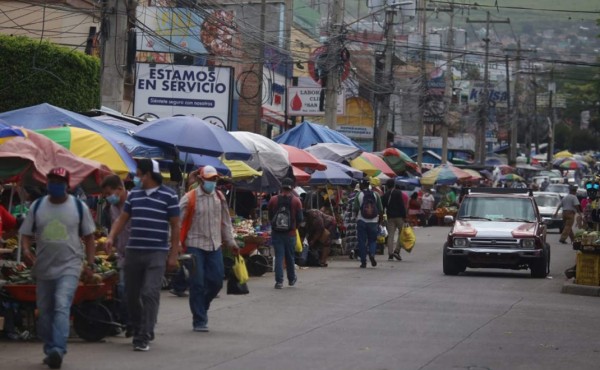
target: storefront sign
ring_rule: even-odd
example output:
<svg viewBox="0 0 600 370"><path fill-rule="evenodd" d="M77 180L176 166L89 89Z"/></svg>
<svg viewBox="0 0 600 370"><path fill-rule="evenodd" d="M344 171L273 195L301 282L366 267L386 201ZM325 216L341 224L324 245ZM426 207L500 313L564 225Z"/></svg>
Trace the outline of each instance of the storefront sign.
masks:
<svg viewBox="0 0 600 370"><path fill-rule="evenodd" d="M322 87L292 87L288 89L288 109L289 115L302 116L323 116L325 112L319 109L325 105L320 103ZM343 115L345 111L345 96L343 91L338 92L337 109L337 115Z"/></svg>
<svg viewBox="0 0 600 370"><path fill-rule="evenodd" d="M211 67L138 63L135 90L135 96L134 115L139 116L146 113L150 113L160 117L167 117L177 115L191 115L208 120L220 126L229 128L232 94L232 70L227 67Z"/></svg>

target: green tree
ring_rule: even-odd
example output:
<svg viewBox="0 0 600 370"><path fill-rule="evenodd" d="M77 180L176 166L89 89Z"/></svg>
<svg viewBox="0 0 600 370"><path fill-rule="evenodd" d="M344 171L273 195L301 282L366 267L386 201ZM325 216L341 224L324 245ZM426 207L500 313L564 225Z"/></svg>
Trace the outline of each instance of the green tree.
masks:
<svg viewBox="0 0 600 370"><path fill-rule="evenodd" d="M72 111L83 111L99 107L100 97L100 63L98 58L44 41L33 40L26 37L19 37L0 35L0 111L6 111L39 104L46 102Z"/></svg>

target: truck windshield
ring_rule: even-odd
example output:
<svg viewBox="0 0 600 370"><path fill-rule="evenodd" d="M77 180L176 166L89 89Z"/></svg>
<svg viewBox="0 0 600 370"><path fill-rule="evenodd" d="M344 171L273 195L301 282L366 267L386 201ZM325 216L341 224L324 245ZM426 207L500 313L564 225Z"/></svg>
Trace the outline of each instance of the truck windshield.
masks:
<svg viewBox="0 0 600 370"><path fill-rule="evenodd" d="M477 218L493 220L519 220L525 222L535 222L536 219L533 202L527 198L515 198L499 197L495 198L479 197L467 197L462 201L458 215L458 218L472 219Z"/></svg>

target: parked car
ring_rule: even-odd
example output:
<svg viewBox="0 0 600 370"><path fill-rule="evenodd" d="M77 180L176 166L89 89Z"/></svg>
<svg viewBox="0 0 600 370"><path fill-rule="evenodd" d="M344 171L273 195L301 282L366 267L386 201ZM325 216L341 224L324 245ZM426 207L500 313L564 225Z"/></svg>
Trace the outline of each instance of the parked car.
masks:
<svg viewBox="0 0 600 370"><path fill-rule="evenodd" d="M546 226L542 221L532 193L526 189L477 188L467 190L457 214L456 220L451 216L446 216L445 221L453 224L443 249L443 272L447 275L456 275L470 268L530 269L532 278L544 278L549 274L551 247L546 241Z"/></svg>
<svg viewBox="0 0 600 370"><path fill-rule="evenodd" d="M561 198L558 193L546 192L534 192L533 195L535 200L541 217L548 229L553 229L558 228L561 233L564 226L564 222L562 218L562 210L558 210L561 203Z"/></svg>

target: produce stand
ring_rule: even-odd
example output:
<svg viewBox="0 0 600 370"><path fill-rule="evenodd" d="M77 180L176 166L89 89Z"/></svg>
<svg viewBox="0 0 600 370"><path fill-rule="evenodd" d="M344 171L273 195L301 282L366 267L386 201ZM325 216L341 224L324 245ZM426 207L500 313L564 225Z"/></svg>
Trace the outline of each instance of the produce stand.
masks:
<svg viewBox="0 0 600 370"><path fill-rule="evenodd" d="M118 280L118 274L115 272L103 274L102 282L98 284L86 284L80 283L75 293L71 309L73 320L73 327L77 335L84 340L92 342L101 340L108 335L116 328L121 328L121 324L114 322L112 313L109 307L114 307L114 294ZM25 310L26 321L30 327L28 328L30 332L35 332L36 288L35 284L5 284L0 289L0 301L19 303Z"/></svg>
<svg viewBox="0 0 600 370"><path fill-rule="evenodd" d="M600 239L597 231L590 232L581 230L576 233L576 238L573 243L573 249L577 251L575 272L576 270L575 283L581 285L600 286Z"/></svg>
<svg viewBox="0 0 600 370"><path fill-rule="evenodd" d="M434 213L436 217L437 221L437 225L444 225L444 218L449 215L455 218L457 214L458 210L456 207L440 207L436 209Z"/></svg>

